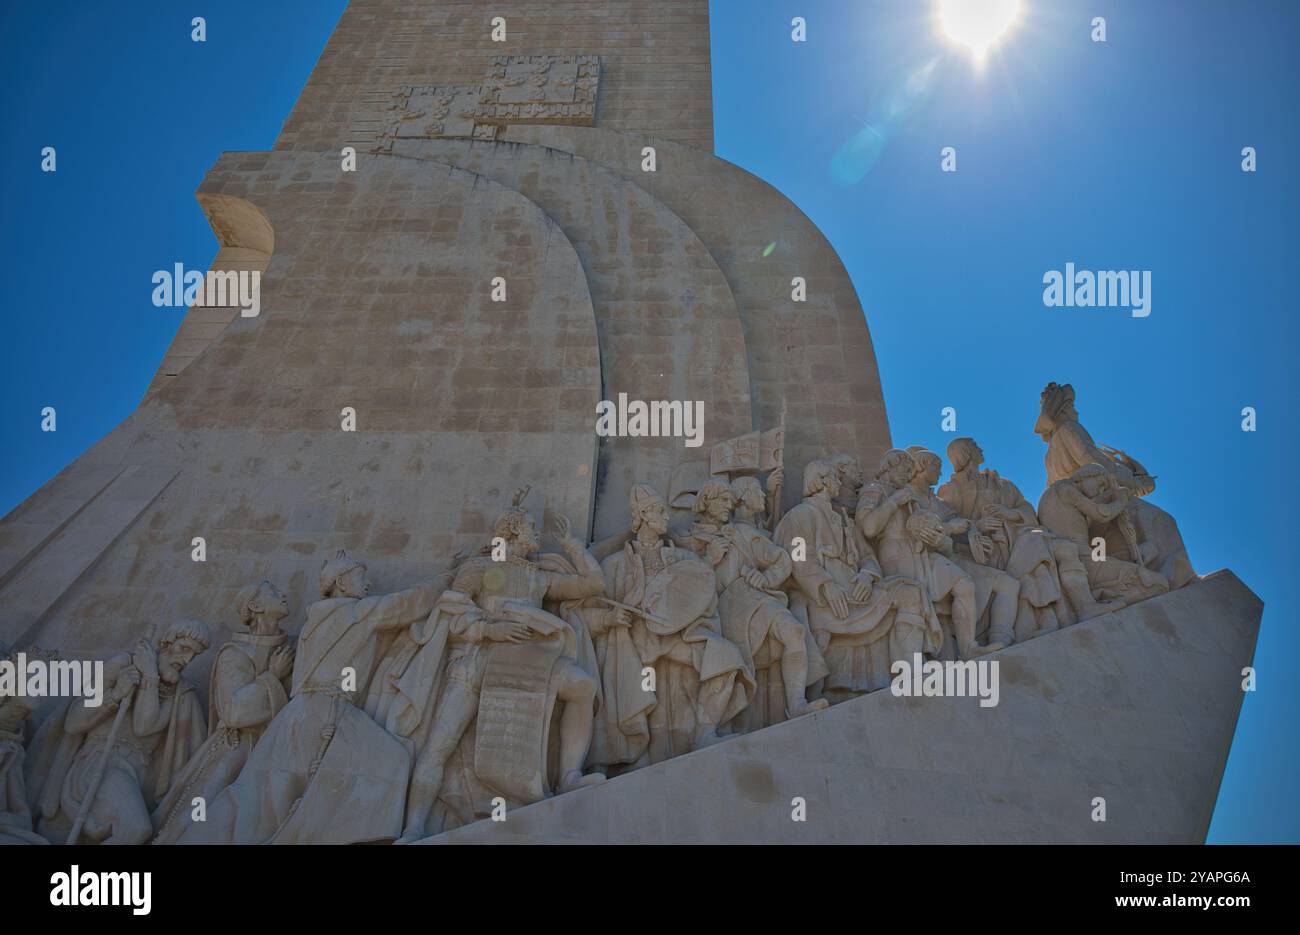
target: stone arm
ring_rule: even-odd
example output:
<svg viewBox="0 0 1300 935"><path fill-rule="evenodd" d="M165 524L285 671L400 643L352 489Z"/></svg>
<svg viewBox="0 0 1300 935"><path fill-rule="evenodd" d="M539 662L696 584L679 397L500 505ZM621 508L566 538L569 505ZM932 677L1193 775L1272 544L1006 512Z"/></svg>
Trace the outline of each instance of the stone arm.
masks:
<svg viewBox="0 0 1300 935"><path fill-rule="evenodd" d="M886 496L881 488L867 487L863 492L855 512L855 521L862 536L869 540L878 537L886 528L893 516L909 499L908 488L903 487Z"/></svg>
<svg viewBox="0 0 1300 935"><path fill-rule="evenodd" d="M1015 502L1011 507L1003 507L1004 511L1017 514L1017 519L1008 521L1017 525L1033 526L1038 525L1039 521L1035 510L1015 484L1009 481L1003 481Z"/></svg>
<svg viewBox="0 0 1300 935"><path fill-rule="evenodd" d="M805 531L794 528L787 523L792 518L788 514L783 524L778 530L781 539L780 546L793 555L793 538L800 537L805 539L807 549L810 554L802 561L791 561L793 578L797 586L817 603L824 604L826 600L822 589L827 584L835 584L834 580L821 565L815 553L816 540L811 530Z"/></svg>
<svg viewBox="0 0 1300 935"><path fill-rule="evenodd" d="M85 734L101 723L114 717L119 703L113 699L112 690L119 676L131 663L130 654L120 653L109 659L104 666L102 703L96 707L90 707L83 703L73 703L69 705L65 723L65 731L70 734Z"/></svg>
<svg viewBox="0 0 1300 935"><path fill-rule="evenodd" d="M132 728L137 737L146 737L166 728L168 712L159 695L159 679L145 677L136 689L134 706L131 712Z"/></svg>
<svg viewBox="0 0 1300 935"><path fill-rule="evenodd" d="M131 714L133 732L139 737L146 737L166 729L170 714L168 706L164 704L159 692L160 682L156 667L156 651L150 643L147 647L141 647L140 653L149 655L153 662L149 670L141 669L142 679L136 690L134 704Z"/></svg>
<svg viewBox="0 0 1300 935"><path fill-rule="evenodd" d="M578 569L578 574L565 574L557 572L548 572L547 597L558 601L576 600L594 596L603 593L605 585L604 575L599 563L589 550L576 540L566 538L562 545L568 557Z"/></svg>
<svg viewBox="0 0 1300 935"><path fill-rule="evenodd" d="M218 697L212 701L219 706L217 714L220 722L230 728L252 727L269 722L288 701L282 683L269 671L256 675L253 662L242 652L231 650L218 659L217 689Z"/></svg>
<svg viewBox="0 0 1300 935"><path fill-rule="evenodd" d="M1063 499L1091 521L1099 523L1105 523L1114 520L1125 508L1127 504L1123 499L1112 502L1105 502L1088 497L1071 484L1063 488Z"/></svg>
<svg viewBox="0 0 1300 935"><path fill-rule="evenodd" d="M769 590L779 589L792 576L794 563L789 552L775 543L758 535L753 541L754 547L754 556L757 563L757 569L765 579Z"/></svg>
<svg viewBox="0 0 1300 935"><path fill-rule="evenodd" d="M960 515L949 503L930 493L928 506L941 520L944 533L949 537L959 535L968 531L972 525L969 519Z"/></svg>
<svg viewBox="0 0 1300 935"><path fill-rule="evenodd" d="M445 574L436 579L409 589L369 600L375 600L376 604L369 612L368 619L373 630L377 632L399 629L421 621L428 617L439 597L447 587L447 578Z"/></svg>

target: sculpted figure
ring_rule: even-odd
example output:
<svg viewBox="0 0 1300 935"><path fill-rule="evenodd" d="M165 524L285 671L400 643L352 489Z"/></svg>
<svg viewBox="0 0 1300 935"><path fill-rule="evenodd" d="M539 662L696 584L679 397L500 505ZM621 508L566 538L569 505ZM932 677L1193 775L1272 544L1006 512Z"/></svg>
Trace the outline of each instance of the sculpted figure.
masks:
<svg viewBox="0 0 1300 935"><path fill-rule="evenodd" d="M41 833L50 840L65 840L84 821L76 840L85 843L144 844L154 833L150 812L205 737L205 724L201 706L192 686L181 677L187 665L210 645L209 629L200 621L184 620L169 625L155 641L141 640L131 652L117 654L104 663L104 683L114 685L98 707L88 707L83 699L63 703L42 726L34 740L28 766L29 785L38 794L33 806ZM36 777L44 780L36 791Z"/></svg>
<svg viewBox="0 0 1300 935"><path fill-rule="evenodd" d="M1103 561L1093 561L1090 526L1104 526L1121 514L1128 504L1131 496L1128 489L1117 485L1108 471L1102 465L1090 464L1077 469L1070 477L1052 484L1039 501L1038 512L1043 524L1056 535L1073 543L1085 569L1094 594L1103 599L1113 599L1129 604L1167 592L1170 585L1165 578L1144 566L1108 555Z"/></svg>
<svg viewBox="0 0 1300 935"><path fill-rule="evenodd" d="M0 696L0 845L15 844L47 844L46 839L34 833L24 774L25 746L25 723L31 709L24 697ZM10 657L9 650L0 642L0 659Z"/></svg>
<svg viewBox="0 0 1300 935"><path fill-rule="evenodd" d="M289 614L288 599L270 582L265 580L245 587L235 599L241 627L218 651L210 675L208 736L178 776L154 812L155 844L175 843L190 823L193 798L199 797L211 804L239 775L252 750L275 715L288 704L287 680L293 668L294 651L279 623Z"/></svg>
<svg viewBox="0 0 1300 935"><path fill-rule="evenodd" d="M417 587L384 596L370 596L366 565L341 550L323 564L319 577L321 600L311 605L298 639L289 702L273 719L252 751L237 779L209 804L206 823L189 823L178 843L361 843L395 839L400 834L411 764L409 748L356 705L365 694L381 652L381 636L425 620L448 582L445 574Z"/></svg>
<svg viewBox="0 0 1300 935"><path fill-rule="evenodd" d="M954 472L946 483L938 489L937 496L958 514L972 521L975 529L989 540L989 548L976 558L1008 572L1020 582L1020 605L1016 623L1016 638L1020 640L1104 613L1120 605L1099 604L1094 598L1074 543L1051 534L1039 524L1038 516L1015 484L989 469L980 470L985 455L973 438L959 437L949 444L947 451Z"/></svg>
<svg viewBox="0 0 1300 935"><path fill-rule="evenodd" d="M494 525L499 561L490 546L460 566L449 590L442 595L427 625L420 656L398 687L433 710L413 777L401 843L424 837L432 808L443 789L446 766L459 745L461 761L458 817L469 822L498 794L517 806L605 779L602 774L582 774L591 740L596 692L594 651L581 620L552 613L557 603L579 601L603 592L604 579L598 562L571 533L567 517L556 517L564 555L538 554L540 539L532 516L519 504L528 491L524 488ZM549 728L558 707L558 771L553 780L548 777ZM403 718L413 722L416 709L398 710L390 721L400 731ZM461 743L473 724L475 741Z"/></svg>
<svg viewBox="0 0 1300 935"><path fill-rule="evenodd" d="M886 573L920 581L928 604L947 610L950 615L960 658L969 659L1003 648L1004 644L994 641L981 646L976 639L979 611L974 580L953 560L954 544L946 529L957 529L928 508L927 500L912 482L917 466L908 451L892 449L883 456L874 481L863 488L856 519L858 529L866 540L876 540L880 563Z"/></svg>
<svg viewBox="0 0 1300 935"><path fill-rule="evenodd" d="M918 507L932 513L940 519L944 533L955 541L950 558L972 578L975 588L976 637L987 634L990 642L1011 645L1015 640L1015 629L1020 593L1019 582L987 559L994 550L994 541L979 525L962 516L935 494L933 489L939 478L942 466L940 457L921 446L910 446L907 451L914 461L915 471L911 483L920 496ZM969 550L956 547L958 538L963 539Z"/></svg>
<svg viewBox="0 0 1300 935"><path fill-rule="evenodd" d="M592 631L603 667L618 664L641 673L643 703L627 698L619 715L618 737L606 733L588 761L600 765L627 763L638 766L660 761L721 740L717 730L746 708L754 689L754 679L738 647L723 637L717 611L717 592L712 568L694 554L667 541L669 511L662 495L640 483L629 492L632 539L602 563L606 598L614 603ZM627 662L628 652L635 653L635 663Z"/></svg>
<svg viewBox="0 0 1300 935"><path fill-rule="evenodd" d="M855 518L857 503L865 478L858 459L846 453L832 455L830 462L835 473L835 478L838 488L833 498L833 506L851 520Z"/></svg>
<svg viewBox="0 0 1300 935"><path fill-rule="evenodd" d="M1170 515L1143 498L1155 491L1155 478L1122 451L1099 448L1079 421L1075 405L1075 392L1072 386L1049 383L1042 393L1040 414L1033 430L1047 443L1045 462L1048 486L1070 477L1080 468L1090 464L1099 464L1113 477L1113 483L1129 491L1129 507L1103 532L1108 538L1108 552L1154 569L1168 580L1172 588L1180 588L1197 579L1176 524Z"/></svg>
<svg viewBox="0 0 1300 935"><path fill-rule="evenodd" d="M830 462L818 460L805 466L802 501L783 517L775 533L776 541L792 555L794 606L804 614L829 671L823 691L831 700L841 700L854 694L886 687L891 679L890 667L896 659L911 660L914 652L935 653L941 648L942 635L936 615L927 610L918 581L884 574L869 544L857 535L853 524L832 506L832 495L839 485Z"/></svg>
<svg viewBox="0 0 1300 935"><path fill-rule="evenodd" d="M787 595L781 588L793 572L791 558L760 525L767 497L755 477L741 477L729 487L718 481L707 483L697 495L694 511L703 518L692 531L706 561L712 566L718 588L718 609L724 637L739 648L748 668L755 673L757 694L732 725L740 730L753 730L829 706L824 699L808 702L805 691L828 673L807 625L789 612Z"/></svg>

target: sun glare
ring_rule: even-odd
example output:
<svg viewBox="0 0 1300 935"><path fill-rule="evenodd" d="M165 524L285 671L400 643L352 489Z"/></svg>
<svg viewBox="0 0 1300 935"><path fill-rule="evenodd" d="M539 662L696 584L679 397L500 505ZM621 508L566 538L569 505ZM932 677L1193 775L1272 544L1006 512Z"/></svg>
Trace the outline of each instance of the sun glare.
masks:
<svg viewBox="0 0 1300 935"><path fill-rule="evenodd" d="M1021 0L937 0L938 21L943 33L954 43L967 47L977 62L982 62L990 47L1012 27L1020 15Z"/></svg>

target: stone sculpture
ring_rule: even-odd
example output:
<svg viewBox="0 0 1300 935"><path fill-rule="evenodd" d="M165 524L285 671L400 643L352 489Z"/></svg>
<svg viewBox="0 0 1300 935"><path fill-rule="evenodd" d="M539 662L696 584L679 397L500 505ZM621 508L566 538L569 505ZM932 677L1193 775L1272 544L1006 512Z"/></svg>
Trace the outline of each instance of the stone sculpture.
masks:
<svg viewBox="0 0 1300 935"><path fill-rule="evenodd" d="M668 507L662 495L640 483L629 492L632 539L602 563L606 598L614 602L601 625L592 628L602 665L634 666L642 672L644 701L637 703L633 686L615 720L618 736L605 734L591 761L598 766L626 763L637 766L655 762L722 740L717 730L745 709L755 689L754 677L739 649L723 637L717 611L717 592L712 568L695 555L664 540L668 530ZM613 763L605 762L610 755L620 758Z"/></svg>
<svg viewBox="0 0 1300 935"><path fill-rule="evenodd" d="M927 612L919 582L900 576L885 576L869 544L857 535L854 525L832 506L832 496L839 486L830 462L820 460L809 463L804 471L803 500L782 517L775 534L776 541L793 556L793 606L804 615L829 670L823 693L832 701L889 685L893 661L911 659L914 654L939 652L942 636L936 615Z"/></svg>
<svg viewBox="0 0 1300 935"><path fill-rule="evenodd" d="M1181 580L1192 573L1172 518L1140 499L1155 483L1131 457L1094 445L1073 411L1073 389L1051 385L1044 391L1038 431L1048 444L1049 485L1035 512L1016 485L983 466L984 453L972 438L956 438L946 449L954 472L937 491L940 457L920 446L886 451L870 484L849 454L806 464L802 500L767 531L782 473L780 431L726 442L716 462L746 469L698 481L690 502L694 523L671 533L666 500L643 483L630 490L630 530L586 548L562 514L555 521L563 553L541 553L538 527L519 490L492 527L492 542L416 588L370 598L366 566L340 550L320 569L320 600L310 606L296 652L282 628L288 600L269 580L249 585L235 599L241 628L218 652L211 670L206 741L200 701L181 673L210 642L205 625L185 620L106 662L107 703L64 702L42 725L25 753L25 699L0 698L0 844L74 840L113 843L318 843L407 842L484 817L500 800L514 807L577 788L889 685L895 662L923 657L968 659L1170 590L1163 568ZM751 470L755 464L769 472L769 492Z"/></svg>
<svg viewBox="0 0 1300 935"><path fill-rule="evenodd" d="M341 550L323 564L319 577L321 600L311 606L298 640L289 702L272 720L235 781L209 805L206 823L190 823L178 843L361 843L396 839L401 833L411 762L409 747L370 717L357 703L365 694L380 659L382 635L424 621L448 583L445 574L417 587L384 596L370 597L366 565Z"/></svg>
<svg viewBox="0 0 1300 935"><path fill-rule="evenodd" d="M724 637L737 646L756 679L757 693L732 726L739 730L751 730L828 707L826 700L807 701L806 690L828 673L807 625L788 610L788 599L782 587L793 572L790 556L759 526L767 498L755 477L740 477L730 487L718 481L707 483L697 495L695 510L703 519L691 532L698 548L714 571L718 593L718 609Z"/></svg>
<svg viewBox="0 0 1300 935"><path fill-rule="evenodd" d="M1050 485L1038 503L1038 514L1044 525L1055 534L1074 543L1094 595L1104 600L1116 600L1125 605L1167 592L1170 584L1164 577L1140 564L1107 553L1099 560L1094 559L1090 525L1104 526L1122 514L1131 499L1130 489L1115 482L1111 473L1100 464L1087 464L1077 469L1067 478Z"/></svg>
<svg viewBox="0 0 1300 935"><path fill-rule="evenodd" d="M267 579L241 589L235 602L242 629L219 649L211 670L209 691L208 736L178 776L153 813L154 844L175 843L190 823L195 796L206 806L237 778L252 750L274 717L288 704L287 680L293 669L294 651L279 623L289 614L288 599Z"/></svg>
<svg viewBox="0 0 1300 935"><path fill-rule="evenodd" d="M915 462L905 450L891 449L883 456L874 481L863 488L856 519L857 528L866 540L875 540L880 563L887 574L910 578L921 583L927 606L950 616L958 653L962 659L970 659L1002 648L1002 644L993 641L982 645L975 640L979 614L974 581L952 558L953 544L942 519L927 507L926 499L912 483L916 470Z"/></svg>
<svg viewBox="0 0 1300 935"><path fill-rule="evenodd" d="M44 722L33 741L28 762L28 786L36 796L33 807L39 832L47 839L125 844L145 844L154 833L150 813L203 740L206 732L201 705L193 687L181 677L185 668L211 644L207 626L200 621L184 620L168 625L156 640L140 640L131 651L117 654L104 663L104 683L114 686L96 708L77 698L65 702Z"/></svg>
<svg viewBox="0 0 1300 935"><path fill-rule="evenodd" d="M993 549L993 541L978 524L960 515L934 493L934 486L940 477L942 462L936 454L920 446L909 446L907 451L914 461L915 471L911 483L920 496L919 506L937 516L943 525L943 530L954 542L951 559L969 575L975 587L976 638L987 635L988 642L1010 646L1015 640L1015 628L1019 599L1019 582L987 560ZM959 536L965 548L958 546Z"/></svg>
<svg viewBox="0 0 1300 935"><path fill-rule="evenodd" d="M1053 382L1046 386L1040 397L1040 413L1033 430L1048 444L1045 459L1048 487L1072 476L1077 470L1089 464L1100 464L1119 486L1130 492L1129 505L1113 529L1107 529L1108 549L1111 554L1152 568L1168 580L1174 589L1197 580L1176 523L1170 515L1143 498L1155 491L1155 477L1122 450L1098 447L1088 432L1079 422L1075 404L1075 391L1070 384L1059 385Z"/></svg>
<svg viewBox="0 0 1300 935"><path fill-rule="evenodd" d="M1100 604L1092 595L1085 570L1073 543L1055 536L1042 527L1035 512L1016 485L989 469L981 469L985 454L973 438L959 437L949 444L946 452L954 470L948 481L938 489L937 496L959 514L972 521L979 532L988 537L990 548L975 558L1009 572L1020 584L1020 600L1015 629L1016 640L1023 640L1115 609L1119 604Z"/></svg>
<svg viewBox="0 0 1300 935"><path fill-rule="evenodd" d="M47 844L47 840L34 832L31 810L29 805L24 774L26 721L32 710L26 699L13 696L0 696L0 845L13 844ZM12 653L0 642L0 659L16 660L16 653Z"/></svg>
<svg viewBox="0 0 1300 935"><path fill-rule="evenodd" d="M831 456L830 462L835 473L835 478L838 488L833 498L833 503L836 509L844 513L850 520L854 520L858 500L865 478L860 464L856 458L848 454L842 453Z"/></svg>
<svg viewBox="0 0 1300 935"><path fill-rule="evenodd" d="M604 579L599 563L571 533L567 517L556 517L564 555L537 553L540 541L532 516L520 505L529 488L522 489L492 527L497 547L489 546L459 567L450 588L442 595L429 620L415 667L403 677L419 707L430 708L431 723L412 778L403 843L423 838L434 803L444 786L447 763L460 745L460 820L467 821L499 794L511 805L527 804L555 791L562 792L604 780L603 774L582 774L592 735L596 661L589 636L576 615L565 619L542 606L583 600L603 592ZM553 782L548 779L548 735L554 709L558 708L558 773ZM461 744L472 724L475 742Z"/></svg>

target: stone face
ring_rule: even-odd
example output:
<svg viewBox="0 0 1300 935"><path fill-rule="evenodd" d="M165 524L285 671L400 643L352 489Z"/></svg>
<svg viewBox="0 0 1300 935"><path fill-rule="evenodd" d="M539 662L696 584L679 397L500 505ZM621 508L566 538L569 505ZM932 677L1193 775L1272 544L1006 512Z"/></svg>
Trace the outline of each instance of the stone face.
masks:
<svg viewBox="0 0 1300 935"><path fill-rule="evenodd" d="M1204 843L1242 699L1240 670L1252 664L1263 604L1226 570L1183 589L1000 652L1001 694L997 707L980 708L975 698L900 698L884 690L617 778L601 786L511 811L504 822L482 822L428 839L428 843ZM791 821L794 797L805 799L807 822ZM1106 822L1092 821L1094 797L1106 798Z"/></svg>

